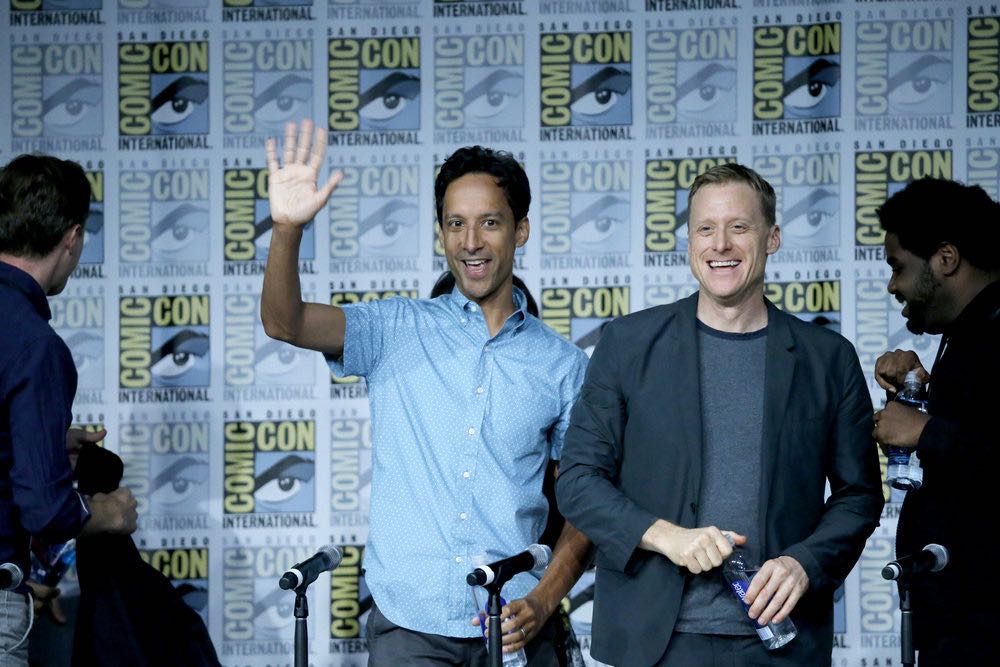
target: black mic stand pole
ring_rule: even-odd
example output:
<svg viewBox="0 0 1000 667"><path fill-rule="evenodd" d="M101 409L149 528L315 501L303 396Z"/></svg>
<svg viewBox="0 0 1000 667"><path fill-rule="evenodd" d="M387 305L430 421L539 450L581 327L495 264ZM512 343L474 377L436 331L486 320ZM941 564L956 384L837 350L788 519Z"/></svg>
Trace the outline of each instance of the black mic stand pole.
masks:
<svg viewBox="0 0 1000 667"><path fill-rule="evenodd" d="M308 585L305 585L295 589L296 596L294 606L295 629L294 638L294 667L308 667L308 629L307 625L308 613L308 605L305 593Z"/></svg>
<svg viewBox="0 0 1000 667"><path fill-rule="evenodd" d="M501 598L500 591L504 582L494 581L493 583L484 587L488 593L488 626L489 630L487 647L490 667L502 667L503 660L502 651L501 608Z"/></svg>
<svg viewBox="0 0 1000 667"><path fill-rule="evenodd" d="M910 591L908 577L905 576L898 578L897 583L899 594L899 603L901 614L901 660L903 667L915 667L915 654L913 641L912 622L912 612L910 602Z"/></svg>

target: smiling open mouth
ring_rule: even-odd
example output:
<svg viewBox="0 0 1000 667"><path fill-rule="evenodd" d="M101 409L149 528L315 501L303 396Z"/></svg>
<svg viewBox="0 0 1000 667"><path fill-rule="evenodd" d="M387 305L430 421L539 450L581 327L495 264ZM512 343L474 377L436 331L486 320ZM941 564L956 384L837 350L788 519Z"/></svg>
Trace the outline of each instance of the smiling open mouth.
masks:
<svg viewBox="0 0 1000 667"><path fill-rule="evenodd" d="M717 260L713 261L708 261L710 268L728 268L737 266L740 263L739 260L725 260L723 261Z"/></svg>

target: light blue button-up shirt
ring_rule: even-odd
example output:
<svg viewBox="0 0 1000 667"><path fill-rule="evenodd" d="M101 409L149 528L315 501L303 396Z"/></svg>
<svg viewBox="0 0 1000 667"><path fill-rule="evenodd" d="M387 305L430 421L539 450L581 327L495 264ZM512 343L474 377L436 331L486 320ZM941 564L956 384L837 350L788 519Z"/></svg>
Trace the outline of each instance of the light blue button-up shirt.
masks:
<svg viewBox="0 0 1000 667"><path fill-rule="evenodd" d="M525 296L515 288L516 310L492 338L479 307L458 291L432 300L391 299L344 306L347 324L343 359L329 364L336 375L359 375L367 378L373 437L373 466L369 537L364 558L366 581L380 610L393 623L412 630L454 637L477 637L481 630L469 624L475 610L465 577L473 568L471 557L485 553L490 561L520 552L540 537L549 509L541 490L548 459L559 459L572 407L577 398L588 360L583 352L525 311ZM538 578L522 573L504 587L507 601L525 596L535 585Z"/></svg>

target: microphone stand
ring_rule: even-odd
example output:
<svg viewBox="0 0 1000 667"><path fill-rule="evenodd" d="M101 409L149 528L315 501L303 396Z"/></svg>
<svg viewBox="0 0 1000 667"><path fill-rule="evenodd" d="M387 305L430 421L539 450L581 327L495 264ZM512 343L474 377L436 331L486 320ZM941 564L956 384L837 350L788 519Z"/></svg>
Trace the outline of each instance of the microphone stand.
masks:
<svg viewBox="0 0 1000 667"><path fill-rule="evenodd" d="M500 591L503 583L494 582L493 584L484 587L488 593L488 609L489 629L487 649L490 667L502 667L503 660L502 653L501 606L501 598Z"/></svg>
<svg viewBox="0 0 1000 667"><path fill-rule="evenodd" d="M294 589L296 594L294 606L295 629L294 638L294 667L308 667L308 629L307 625L308 613L308 605L305 593L308 585Z"/></svg>
<svg viewBox="0 0 1000 667"><path fill-rule="evenodd" d="M912 613L910 601L909 577L903 576L897 580L899 595L899 605L901 613L901 662L904 667L915 667L915 653L913 641L912 620Z"/></svg>

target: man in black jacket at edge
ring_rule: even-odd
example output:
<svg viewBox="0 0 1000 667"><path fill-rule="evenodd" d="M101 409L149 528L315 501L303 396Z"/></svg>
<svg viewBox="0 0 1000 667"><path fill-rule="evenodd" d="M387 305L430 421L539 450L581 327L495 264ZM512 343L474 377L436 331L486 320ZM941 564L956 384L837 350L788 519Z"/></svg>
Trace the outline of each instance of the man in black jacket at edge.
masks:
<svg viewBox="0 0 1000 667"><path fill-rule="evenodd" d="M928 414L892 401L876 415L875 439L882 444L916 449L925 472L922 487L906 494L899 520L896 545L897 556L913 555L930 543L942 544L950 553L950 562L941 572L918 575L911 582L914 636L919 666L987 664L1000 624L1000 612L991 589L994 560L1000 549L995 523L996 472L1000 467L1000 440L996 425L995 388L1000 378L1000 208L982 188L939 179L921 179L894 195L877 211L885 236L886 260L892 271L887 290L905 305L902 312L911 333L943 334L930 375L914 351L895 350L882 355L875 364L876 381L892 394L900 387L908 370L917 369L925 382L929 380Z"/></svg>

